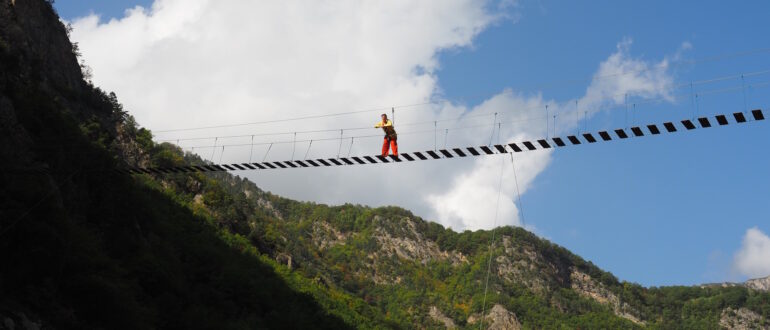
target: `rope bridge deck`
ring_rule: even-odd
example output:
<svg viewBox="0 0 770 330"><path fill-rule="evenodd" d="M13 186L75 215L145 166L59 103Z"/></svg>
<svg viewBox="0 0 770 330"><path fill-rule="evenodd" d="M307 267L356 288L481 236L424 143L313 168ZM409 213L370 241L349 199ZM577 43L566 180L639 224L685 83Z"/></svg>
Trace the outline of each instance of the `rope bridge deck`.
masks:
<svg viewBox="0 0 770 330"><path fill-rule="evenodd" d="M130 167L115 170L122 173L133 174L156 174L231 171L246 170L263 170L341 166L407 162L470 157L508 153L517 153L549 149L556 149L571 146L595 143L671 133L694 130L698 128L709 128L713 126L721 126L746 123L750 121L760 121L766 119L761 109L750 110L751 118L747 118L743 112L736 112L730 116L721 114L710 117L700 117L694 120L687 119L676 122L665 122L659 125L651 124L644 126L635 126L628 129L621 128L609 131L602 131L557 137L512 143L485 146L443 149L401 153L398 157L391 155L356 156L308 160L296 160L244 163L222 164L211 164L191 166L161 167Z"/></svg>

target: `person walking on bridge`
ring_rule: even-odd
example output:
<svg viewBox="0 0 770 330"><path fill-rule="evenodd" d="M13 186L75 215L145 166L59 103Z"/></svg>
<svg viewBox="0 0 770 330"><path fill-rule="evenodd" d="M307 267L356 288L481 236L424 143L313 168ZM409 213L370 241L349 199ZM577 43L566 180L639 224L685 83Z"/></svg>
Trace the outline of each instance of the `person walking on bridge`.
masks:
<svg viewBox="0 0 770 330"><path fill-rule="evenodd" d="M392 121L388 119L386 113L381 115L382 120L375 125L375 128L382 128L385 133L382 148L382 156L387 156L389 149L392 149L392 154L397 157L398 156L398 152L397 135L393 125Z"/></svg>

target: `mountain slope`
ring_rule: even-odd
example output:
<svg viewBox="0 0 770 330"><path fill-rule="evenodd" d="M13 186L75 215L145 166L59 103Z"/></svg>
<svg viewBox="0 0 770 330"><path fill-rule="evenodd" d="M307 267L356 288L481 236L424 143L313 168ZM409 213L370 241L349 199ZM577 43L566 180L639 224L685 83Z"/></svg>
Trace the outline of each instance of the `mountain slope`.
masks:
<svg viewBox="0 0 770 330"><path fill-rule="evenodd" d="M0 0L0 162L0 315L0 328L9 324L37 323L50 327L81 328L479 328L669 328L770 327L770 293L744 286L646 288L620 280L563 248L519 228L457 233L397 207L373 208L357 205L330 206L294 201L263 191L251 182L227 173L205 173L125 176L110 170L127 165L163 166L204 163L197 155L186 154L171 144L154 144L151 132L139 127L114 96L84 82L74 48L49 3L42 0ZM484 295L488 266L490 286Z"/></svg>
<svg viewBox="0 0 770 330"><path fill-rule="evenodd" d="M289 274L278 274L275 263L258 255L252 247L247 246L149 183L109 171L123 161L150 161L142 146L148 144L146 132L137 128L112 95L108 95L84 82L73 48L50 4L44 1L0 1L0 125L2 129L0 155L0 265L0 327L29 324L67 328L133 328L179 327L190 328L295 327L344 328L379 320L364 304L344 293L313 286L312 282Z"/></svg>

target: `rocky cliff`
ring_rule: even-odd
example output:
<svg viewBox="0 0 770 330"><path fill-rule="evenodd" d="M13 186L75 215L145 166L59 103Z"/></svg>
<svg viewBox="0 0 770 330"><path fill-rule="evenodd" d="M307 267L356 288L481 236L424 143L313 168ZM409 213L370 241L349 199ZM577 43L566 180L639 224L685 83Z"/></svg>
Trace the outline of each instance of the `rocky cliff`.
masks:
<svg viewBox="0 0 770 330"><path fill-rule="evenodd" d="M85 82L74 46L49 3L42 0L0 0L0 129L0 187L0 265L0 312L0 328L125 328L474 328L507 329L532 328L666 328L767 327L770 316L770 296L766 279L748 281L745 286L647 288L619 279L569 251L520 228L502 227L493 231L455 232L396 207L373 208L357 205L328 206L290 200L259 189L253 182L225 173L201 173L126 176L111 171L125 163L158 166L200 164L204 161L171 145L152 142L152 134L134 121L115 96Z"/></svg>

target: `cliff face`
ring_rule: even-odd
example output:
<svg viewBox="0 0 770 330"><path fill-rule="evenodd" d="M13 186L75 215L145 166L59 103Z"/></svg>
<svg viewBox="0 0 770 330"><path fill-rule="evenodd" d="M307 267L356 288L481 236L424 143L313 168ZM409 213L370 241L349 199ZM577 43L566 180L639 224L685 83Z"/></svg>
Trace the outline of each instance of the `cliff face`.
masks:
<svg viewBox="0 0 770 330"><path fill-rule="evenodd" d="M746 281L744 285L749 288L756 290L768 292L770 292L770 276L763 278L753 279Z"/></svg>
<svg viewBox="0 0 770 330"><path fill-rule="evenodd" d="M356 205L327 206L293 201L261 190L250 181L225 173L124 176L110 170L123 163L158 166L200 164L204 161L173 146L153 143L151 133L139 127L121 106L114 94L107 94L83 80L76 52L49 3L42 0L0 0L0 201L0 320L0 327L125 328L469 328L515 329L520 328L711 328L720 326L767 326L770 315L770 294L764 293L769 279L750 281L746 287L648 288L622 281L563 248L519 228L457 233L396 207L372 208Z"/></svg>
<svg viewBox="0 0 770 330"><path fill-rule="evenodd" d="M122 163L148 162L153 146L150 133L138 127L117 102L116 95L105 93L84 80L72 44L50 3L42 0L0 0L0 266L0 329L81 328L276 328L281 327L342 329L378 320L376 315L364 318L365 308L354 311L346 305L357 302L341 292L335 295L340 302L330 299L331 291L319 288L300 292L298 288L313 288L311 282L278 274L274 263L243 246L237 238L226 233L158 189L152 183L117 174L111 170Z"/></svg>
<svg viewBox="0 0 770 330"><path fill-rule="evenodd" d="M81 73L81 69L75 56L75 49L67 36L66 28L62 25L49 3L45 1L23 0L16 1L2 0L0 4L0 47L18 52L18 62L12 63L21 66L19 72L32 75L52 92L58 90L64 91L80 89L85 84Z"/></svg>

